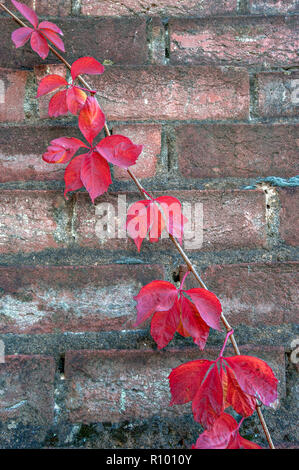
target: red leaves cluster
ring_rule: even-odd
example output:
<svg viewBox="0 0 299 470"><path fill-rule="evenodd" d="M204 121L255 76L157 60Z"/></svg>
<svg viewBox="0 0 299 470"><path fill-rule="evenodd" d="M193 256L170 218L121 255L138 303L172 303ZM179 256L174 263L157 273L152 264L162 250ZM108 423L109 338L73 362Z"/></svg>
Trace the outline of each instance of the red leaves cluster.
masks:
<svg viewBox="0 0 299 470"><path fill-rule="evenodd" d="M103 194L111 183L111 176L108 162L123 168L127 168L135 163L142 150L142 146L133 144L129 138L119 135L112 135L101 140L98 144L94 145L94 140L98 135L102 129L105 123L105 117L99 106L95 97L89 96L86 100L85 104L79 115L79 127L82 133L89 145L76 138L68 137L63 137L52 140L42 159L48 163L66 163L70 162L65 171L65 195L70 191L78 190L83 186L87 189L93 202L97 196ZM88 149L88 152L84 153L73 158L73 157L80 147Z"/></svg>
<svg viewBox="0 0 299 470"><path fill-rule="evenodd" d="M266 405L271 407L277 399L277 381L271 368L262 360L254 357L240 355L224 358L220 356L216 361L202 360L191 361L172 370L169 379L172 398L171 404L181 404L192 401L192 408L194 419L208 429L210 429L226 408L230 406L239 414L245 417L252 415L256 406L256 398Z"/></svg>
<svg viewBox="0 0 299 470"><path fill-rule="evenodd" d="M85 91L74 83L77 77L82 74L102 74L104 71L104 66L92 57L82 57L74 62L71 68L72 83L70 84L61 76L54 74L48 75L41 80L38 87L37 98L47 94L56 90L59 88L64 87L65 89L56 93L51 99L49 103L49 108L48 112L50 117L56 117L65 114L69 112L76 115L81 111L85 104L87 98L86 89Z"/></svg>
<svg viewBox="0 0 299 470"><path fill-rule="evenodd" d="M239 431L239 426L235 419L230 415L226 413L222 413L215 421L212 427L204 431L197 440L195 445L192 446L193 449L260 449L260 446L240 436Z"/></svg>
<svg viewBox="0 0 299 470"><path fill-rule="evenodd" d="M151 334L160 349L166 346L172 339L176 331L185 337L190 335L196 344L202 349L204 349L209 333L210 327L220 330L220 326L219 321L221 313L221 304L215 295L207 290L198 288L187 290L178 289L170 283L166 281L154 281L143 287L142 287L138 295L134 298L137 302L137 317L136 326L143 322L153 315L151 323Z"/></svg>
<svg viewBox="0 0 299 470"><path fill-rule="evenodd" d="M32 24L33 28L29 27L22 27L16 30L12 34L12 39L17 49L22 46L30 39L30 43L33 50L43 59L47 58L49 51L48 40L53 43L56 47L62 51L65 51L63 42L59 35L63 36L61 29L54 23L47 21L38 22L38 17L34 11L26 5L15 0L11 0L18 11Z"/></svg>
<svg viewBox="0 0 299 470"><path fill-rule="evenodd" d="M187 220L183 215L180 201L174 197L168 196L162 196L155 199L143 200L137 202L131 205L127 213L127 218L126 225L128 234L134 241L139 252L145 236L148 236L150 243L157 242L160 238L164 229L170 234L178 239L180 243L182 243L183 227Z"/></svg>

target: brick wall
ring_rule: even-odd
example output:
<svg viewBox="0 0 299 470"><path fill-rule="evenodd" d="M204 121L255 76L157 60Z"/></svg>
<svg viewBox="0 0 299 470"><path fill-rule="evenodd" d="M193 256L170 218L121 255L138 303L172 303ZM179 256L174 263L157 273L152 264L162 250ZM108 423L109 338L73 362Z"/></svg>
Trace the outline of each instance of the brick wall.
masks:
<svg viewBox="0 0 299 470"><path fill-rule="evenodd" d="M96 86L112 132L121 132L146 146L135 170L148 190L171 193L184 201L204 203L204 242L202 248L189 253L208 285L221 299L228 319L235 327L241 350L265 359L271 364L280 380L280 405L277 411L266 410L265 415L277 447L296 446L296 366L290 359L292 341L297 338L298 222L297 216L298 132L299 79L298 68L298 2L294 0L163 0L158 2L130 0L121 1L69 0L38 1L26 0L43 18L52 18L65 32L66 56L70 62L89 53L107 65L105 74L90 81ZM51 54L45 64L27 47L15 50L9 38L16 25L1 12L0 97L0 337L5 346L6 362L0 365L0 447L158 447L187 448L194 442L200 429L193 421L189 405L169 408L168 374L172 368L187 360L205 356L213 358L223 339L223 334L211 333L207 351L201 354L190 341L177 336L165 352L157 352L147 327L136 329L131 326L135 315L133 297L143 285L157 278L178 282L184 271L181 260L167 240L151 245L145 241L140 255L131 240L99 240L96 234L97 214L85 192L75 194L66 202L63 197L63 166L50 166L42 162L41 155L50 139L64 135L77 135L75 118L71 116L55 119L47 118L48 97L36 102L37 82L48 72L66 74L63 68ZM114 168L114 182L109 193L98 200L117 204L117 195L125 195L129 203L140 198L124 171ZM256 416L245 421L243 435L265 445Z"/></svg>

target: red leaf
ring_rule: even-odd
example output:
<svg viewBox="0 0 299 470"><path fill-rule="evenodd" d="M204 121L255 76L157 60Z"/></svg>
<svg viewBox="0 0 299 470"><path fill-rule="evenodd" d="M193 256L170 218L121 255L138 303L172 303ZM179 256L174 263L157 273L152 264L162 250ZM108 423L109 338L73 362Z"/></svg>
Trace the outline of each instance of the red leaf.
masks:
<svg viewBox="0 0 299 470"><path fill-rule="evenodd" d="M42 21L39 25L38 29L40 30L41 29L51 30L51 31L59 34L63 36L63 32L62 31L57 25L51 22L47 21Z"/></svg>
<svg viewBox="0 0 299 470"><path fill-rule="evenodd" d="M42 157L45 162L50 163L67 163L74 155L80 147L86 147L86 145L78 139L66 137L62 137L52 140L48 148L46 153Z"/></svg>
<svg viewBox="0 0 299 470"><path fill-rule="evenodd" d="M182 243L183 231L183 227L187 220L183 215L182 212L181 202L177 198L169 196L162 196L155 199L156 202L160 205L162 209L162 213L164 214L166 223L167 231L173 236L179 240L180 244Z"/></svg>
<svg viewBox="0 0 299 470"><path fill-rule="evenodd" d="M169 381L172 398L170 405L179 404L184 404L188 402L193 400L208 370L213 363L212 361L206 360L195 360L181 365L173 369L169 376Z"/></svg>
<svg viewBox="0 0 299 470"><path fill-rule="evenodd" d="M64 195L68 200L67 196L67 192L74 191L81 188L83 186L83 182L81 180L81 171L82 163L86 157L86 153L82 155L76 156L69 164L66 169L64 177L65 181L65 188Z"/></svg>
<svg viewBox="0 0 299 470"><path fill-rule="evenodd" d="M29 39L31 35L34 30L31 28L23 27L16 30L12 33L11 38L17 48L18 48L24 45Z"/></svg>
<svg viewBox="0 0 299 470"><path fill-rule="evenodd" d="M123 168L127 168L130 166L135 164L137 159L141 152L143 147L142 145L134 145L130 139L124 136L120 135L111 135L101 140L97 145L97 149L100 154L108 161L113 164Z"/></svg>
<svg viewBox="0 0 299 470"><path fill-rule="evenodd" d="M206 344L209 334L209 326L203 321L198 312L194 304L192 304L187 298L183 297L181 298L182 318L182 325L184 329L193 339L196 344L203 350Z"/></svg>
<svg viewBox="0 0 299 470"><path fill-rule="evenodd" d="M220 318L222 310L220 301L218 299L215 294L205 289L199 288L195 288L185 291L184 291L191 299L195 305L200 315L205 322L212 328L219 330L221 329L220 324Z"/></svg>
<svg viewBox="0 0 299 470"><path fill-rule="evenodd" d="M49 106L48 113L50 117L56 117L68 113L67 101L66 100L67 94L67 90L63 90L56 93L51 99L49 103Z"/></svg>
<svg viewBox="0 0 299 470"><path fill-rule="evenodd" d="M149 223L150 217L150 201L146 200L142 200L135 203L130 206L127 212L126 227L128 235L133 239L136 245L139 253L143 241L147 234L148 230Z"/></svg>
<svg viewBox="0 0 299 470"><path fill-rule="evenodd" d="M260 446L243 438L239 435L238 424L233 417L226 413L222 413L209 430L205 430L198 438L195 445L192 446L193 449L222 449L261 448Z"/></svg>
<svg viewBox="0 0 299 470"><path fill-rule="evenodd" d="M65 51L64 44L61 38L56 33L49 29L41 28L43 29L38 29L41 35L45 36L48 40L52 42L57 48L64 52Z"/></svg>
<svg viewBox="0 0 299 470"><path fill-rule="evenodd" d="M223 400L223 392L222 385L218 371L217 364L214 364L199 388L192 402L192 409L195 421L200 422L205 427L210 428L214 422L224 409Z"/></svg>
<svg viewBox="0 0 299 470"><path fill-rule="evenodd" d="M14 5L19 12L36 28L38 24L38 18L35 12L30 8L26 5L15 0L11 0Z"/></svg>
<svg viewBox="0 0 299 470"><path fill-rule="evenodd" d="M180 310L178 300L176 299L172 307L167 311L159 311L155 313L152 319L151 324L151 334L158 346L158 349L162 349L164 347L172 340L177 328L180 321Z"/></svg>
<svg viewBox="0 0 299 470"><path fill-rule="evenodd" d="M104 71L104 66L92 57L82 57L74 62L72 65L71 70L72 79L75 80L78 75L83 74L102 74Z"/></svg>
<svg viewBox="0 0 299 470"><path fill-rule="evenodd" d="M262 360L254 357L241 355L239 356L227 357L225 360L232 370L241 389L246 393L260 400L264 405L271 406L277 399L277 385L278 381L269 365Z"/></svg>
<svg viewBox="0 0 299 470"><path fill-rule="evenodd" d="M231 369L228 366L226 369L227 379L226 402L226 406L231 405L237 413L245 417L252 415L255 410L256 404L256 400L251 396L243 392L238 383Z"/></svg>
<svg viewBox="0 0 299 470"><path fill-rule="evenodd" d="M177 291L176 287L169 282L165 281L154 281L141 288L140 292L133 298L137 303L136 310L137 308L137 320L134 326L137 326L148 318L154 313L158 311L168 311L172 307L177 296Z"/></svg>
<svg viewBox="0 0 299 470"><path fill-rule="evenodd" d="M110 184L112 183L109 165L105 159L100 155L96 152L88 152L86 156L82 163L81 170L81 179L91 198L93 203L96 197L106 192Z"/></svg>
<svg viewBox="0 0 299 470"><path fill-rule="evenodd" d="M90 144L92 145L93 140L99 133L102 129L105 123L105 116L101 109L95 97L89 96L87 99L85 104L79 115L79 127L82 133Z"/></svg>
<svg viewBox="0 0 299 470"><path fill-rule="evenodd" d="M47 94L53 91L62 86L64 86L68 85L68 82L62 77L60 75L52 74L53 75L48 75L41 80L39 84L37 93L36 97L38 98L39 97Z"/></svg>
<svg viewBox="0 0 299 470"><path fill-rule="evenodd" d="M154 202L155 201L151 201L149 208L149 218L148 222L149 230L148 234L149 236L149 240L151 243L158 242L166 225L165 222L164 218L159 208Z"/></svg>
<svg viewBox="0 0 299 470"><path fill-rule="evenodd" d="M68 109L72 114L77 115L80 110L84 107L87 97L86 93L82 90L77 87L73 86L67 90L67 103Z"/></svg>
<svg viewBox="0 0 299 470"><path fill-rule="evenodd" d="M49 51L49 47L47 41L39 32L35 31L33 31L31 37L31 46L34 51L43 59L45 59L48 55Z"/></svg>

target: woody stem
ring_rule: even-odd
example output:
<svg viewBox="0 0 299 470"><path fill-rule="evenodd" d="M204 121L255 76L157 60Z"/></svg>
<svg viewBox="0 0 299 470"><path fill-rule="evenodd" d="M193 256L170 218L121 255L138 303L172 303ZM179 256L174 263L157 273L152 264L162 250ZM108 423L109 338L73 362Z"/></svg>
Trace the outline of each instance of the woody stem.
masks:
<svg viewBox="0 0 299 470"><path fill-rule="evenodd" d="M203 289L209 290L208 289L204 282L185 252L180 245L176 238L169 234L170 239L185 262L188 268ZM221 319L227 331L234 350L237 355L241 355L237 343L233 334L233 330L223 313L221 315ZM257 405L256 410L270 448L273 449L275 448L261 410L259 405ZM150 195L145 190L139 180L129 168L127 172L142 195L143 196L145 195L147 199L151 199ZM27 27L27 25L21 20L2 3L0 1L0 7L10 15L16 23L23 27ZM69 70L71 70L71 66L60 53L55 50L50 44L48 44L51 51ZM95 92L81 76L76 77L89 92ZM111 136L111 133L106 122L104 123L104 129L107 136Z"/></svg>

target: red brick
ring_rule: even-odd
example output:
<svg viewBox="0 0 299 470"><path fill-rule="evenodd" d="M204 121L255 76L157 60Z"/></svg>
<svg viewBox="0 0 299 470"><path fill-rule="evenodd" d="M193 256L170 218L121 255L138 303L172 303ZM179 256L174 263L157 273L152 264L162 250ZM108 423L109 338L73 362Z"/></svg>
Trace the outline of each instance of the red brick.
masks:
<svg viewBox="0 0 299 470"><path fill-rule="evenodd" d="M24 102L26 82L28 73L25 71L17 71L0 68L0 122L9 121L15 122L24 120Z"/></svg>
<svg viewBox="0 0 299 470"><path fill-rule="evenodd" d="M261 177L271 175L283 177L290 177L298 174L298 154L299 148L298 125L274 124L233 124L225 125L216 124L195 125L189 124L176 127L176 139L179 167L183 176L190 178L253 177Z"/></svg>
<svg viewBox="0 0 299 470"><path fill-rule="evenodd" d="M228 265L214 265L200 271L208 289L218 296L221 302L224 314L232 325L242 324L255 326L270 325L297 322L299 305L298 297L299 263L295 262L286 263L247 263ZM186 280L185 286L189 288L198 287L198 284L190 273ZM181 266L180 273L181 280L186 271L186 267Z"/></svg>
<svg viewBox="0 0 299 470"><path fill-rule="evenodd" d="M44 126L29 126L15 127L0 126L0 140L1 144L0 153L0 183L15 181L30 181L34 180L45 181L56 180L63 181L64 177L64 169L66 165L52 165L45 163L42 159L42 155L46 150L51 140L61 136L76 136L80 137L80 132L75 128L71 128L62 125L58 127Z"/></svg>
<svg viewBox="0 0 299 470"><path fill-rule="evenodd" d="M192 204L193 208L195 203L203 203L203 246L197 246L192 249L201 249L205 251L257 247L266 246L265 200L263 191L259 190L249 191L220 191L216 190L200 191L170 191L166 194L176 196L182 203ZM110 203L114 207L115 213L116 228L125 226L125 222L119 214L117 194L111 193L98 199L96 206L92 205L87 194L79 193L76 211L76 216L73 227L75 242L84 247L95 247L99 249L124 250L136 251L136 247L131 239L118 239L105 237L101 239L97 236L100 225L100 203ZM126 201L128 205L140 199L140 195L136 193L126 193ZM172 243L165 239L159 242L159 248L173 250ZM141 250L151 249L156 250L156 246L145 241ZM153 195L157 196L165 193L161 192Z"/></svg>
<svg viewBox="0 0 299 470"><path fill-rule="evenodd" d="M27 425L50 425L53 419L54 399L54 381L55 365L53 358L36 355L36 356L15 355L17 356L5 356L5 363L0 364L0 381L1 385L0 402L0 419L5 422L13 421Z"/></svg>
<svg viewBox="0 0 299 470"><path fill-rule="evenodd" d="M141 351L70 351L66 353L65 364L65 373L68 389L67 404L70 420L74 422L84 423L101 422L116 422L135 419L144 419L157 415L162 418L181 416L187 413L191 413L191 403L169 407L170 397L168 376L172 369L187 361L203 358L215 359L220 350L211 350L201 351L194 349L188 350L174 350L155 352L147 350ZM242 349L243 353L257 356L264 360L267 360L281 380L280 396L285 395L284 362L284 356L282 348L263 348L263 350L249 346Z"/></svg>
<svg viewBox="0 0 299 470"><path fill-rule="evenodd" d="M297 50L299 46L296 21L295 17L283 18L285 17L249 18L227 18L202 20L198 19L171 19L169 24L170 34L170 59L172 64L209 64L214 63L244 65L294 65L298 64Z"/></svg>
<svg viewBox="0 0 299 470"><path fill-rule="evenodd" d="M22 0L22 3L27 5L35 11L36 11L37 15L46 16L67 16L71 14L71 0L57 0L49 2L48 0ZM17 15L21 17L20 13L15 8L10 1L7 0L2 3L6 6Z"/></svg>
<svg viewBox="0 0 299 470"><path fill-rule="evenodd" d="M115 2L115 0L107 0L101 4L96 0L82 0L81 12L83 15L98 16L116 16L142 14L149 16L153 15L178 16L203 16L227 14L236 12L237 6L237 0L210 0L207 2L200 2L197 0L160 0L158 3L151 0L145 0L141 2L137 0L124 0L121 2Z"/></svg>
<svg viewBox="0 0 299 470"><path fill-rule="evenodd" d="M256 14L267 14L292 13L299 12L299 7L298 0L249 0L249 8L251 13Z"/></svg>
<svg viewBox="0 0 299 470"><path fill-rule="evenodd" d="M141 179L155 176L157 163L157 159L161 151L161 133L162 127L159 125L122 125L113 127L113 134L121 134L130 138L134 143L140 145L141 143L144 147L142 152L138 159L136 164L129 169L134 172L135 176ZM119 180L129 180L130 178L126 170L120 168L120 167L114 166L114 177Z"/></svg>
<svg viewBox="0 0 299 470"><path fill-rule="evenodd" d="M46 76L50 74L54 74L59 75L67 79L66 69L64 65L60 64L52 64L50 65L41 65L34 68L37 85L38 86L40 81ZM42 97L38 98L39 114L40 118L49 118L48 112L49 102L53 95L60 90L55 90L54 92ZM60 89L63 90L63 88Z"/></svg>
<svg viewBox="0 0 299 470"><path fill-rule="evenodd" d="M48 333L60 331L103 331L129 329L136 320L135 302L132 297L137 295L142 286L156 279L164 279L164 273L160 266L138 265L104 265L88 267L59 267L55 266L45 267L0 267L0 282L2 295L0 300L1 318L0 333L19 333L23 334Z"/></svg>
<svg viewBox="0 0 299 470"><path fill-rule="evenodd" d="M93 79L94 86L99 90L100 101L107 116L107 120L133 120L170 119L180 120L189 119L247 119L249 110L249 84L248 73L244 69L238 68L193 67L189 68L184 67L150 66L145 68L131 68L109 67L102 76Z"/></svg>
<svg viewBox="0 0 299 470"><path fill-rule="evenodd" d="M299 222L298 214L299 200L299 193L298 188L291 188L289 189L279 189L279 195L281 203L280 218L280 235L284 242L289 245L295 246L299 245L299 234L298 230Z"/></svg>
<svg viewBox="0 0 299 470"><path fill-rule="evenodd" d="M100 18L100 19L72 17L70 18L60 18L55 20L57 24L62 30L64 34L64 41L67 52L67 60L71 63L80 57L88 55L92 56L101 62L106 60L113 64L136 65L146 64L148 60L148 49L146 29L146 19L132 18ZM11 34L16 28L14 22L9 18L0 17L0 26L2 43L1 48L0 63L0 67L23 68L29 69L39 64L57 63L57 58L51 52L45 61L32 51L29 43L18 49L15 48L11 41Z"/></svg>
<svg viewBox="0 0 299 470"><path fill-rule="evenodd" d="M295 71L296 72L274 73L268 73L266 72L258 74L257 79L258 100L257 105L257 111L262 116L269 117L298 116L299 94L299 73Z"/></svg>
<svg viewBox="0 0 299 470"><path fill-rule="evenodd" d="M65 242L67 223L67 215L65 209L65 202L61 194L54 191L5 190L2 190L0 196L0 253L10 253L39 251L48 248L55 248L63 245Z"/></svg>

